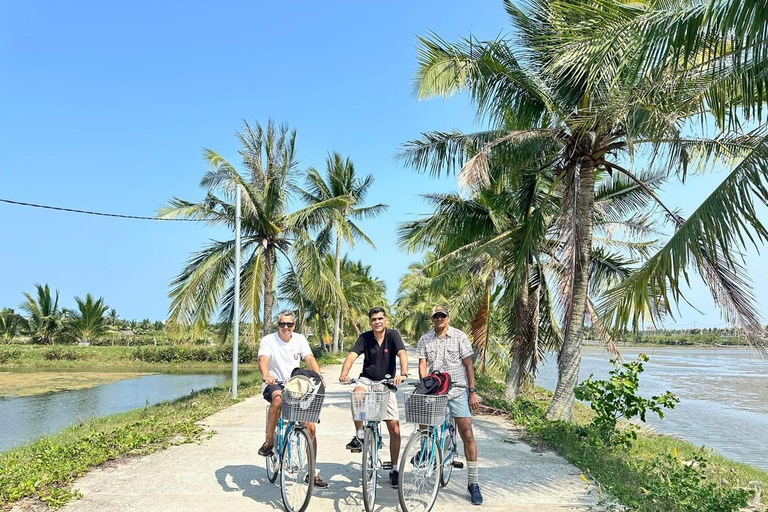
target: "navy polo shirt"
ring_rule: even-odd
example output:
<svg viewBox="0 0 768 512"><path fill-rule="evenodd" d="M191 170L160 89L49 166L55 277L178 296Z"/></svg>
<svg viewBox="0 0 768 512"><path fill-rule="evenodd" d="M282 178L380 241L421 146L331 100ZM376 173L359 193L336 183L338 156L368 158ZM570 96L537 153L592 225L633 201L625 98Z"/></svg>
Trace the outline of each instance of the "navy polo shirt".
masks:
<svg viewBox="0 0 768 512"><path fill-rule="evenodd" d="M374 335L373 331L366 331L359 336L351 350L358 355L364 354L363 370L360 376L368 378L372 380L383 380L386 375L395 376L397 353L401 350L405 350L404 344L397 330L387 328L381 346L377 341Z"/></svg>

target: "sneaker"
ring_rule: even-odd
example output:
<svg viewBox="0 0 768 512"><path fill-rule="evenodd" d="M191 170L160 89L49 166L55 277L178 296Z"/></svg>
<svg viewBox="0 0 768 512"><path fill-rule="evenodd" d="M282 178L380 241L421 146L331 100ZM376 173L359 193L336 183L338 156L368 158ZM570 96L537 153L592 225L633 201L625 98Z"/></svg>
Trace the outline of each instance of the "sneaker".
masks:
<svg viewBox="0 0 768 512"><path fill-rule="evenodd" d="M265 457L268 457L273 455L273 446L266 442L258 449L258 454Z"/></svg>
<svg viewBox="0 0 768 512"><path fill-rule="evenodd" d="M358 437L355 435L350 442L346 445L346 449L354 451L361 451L362 449L362 444Z"/></svg>
<svg viewBox="0 0 768 512"><path fill-rule="evenodd" d="M398 470L393 470L389 472L389 477L392 488L398 488L399 480L399 474Z"/></svg>
<svg viewBox="0 0 768 512"><path fill-rule="evenodd" d="M478 484L468 484L468 490L470 494L470 502L474 505L481 505L483 502L483 498Z"/></svg>
<svg viewBox="0 0 768 512"><path fill-rule="evenodd" d="M314 487L317 488L327 488L329 484L325 482L319 475L314 477Z"/></svg>

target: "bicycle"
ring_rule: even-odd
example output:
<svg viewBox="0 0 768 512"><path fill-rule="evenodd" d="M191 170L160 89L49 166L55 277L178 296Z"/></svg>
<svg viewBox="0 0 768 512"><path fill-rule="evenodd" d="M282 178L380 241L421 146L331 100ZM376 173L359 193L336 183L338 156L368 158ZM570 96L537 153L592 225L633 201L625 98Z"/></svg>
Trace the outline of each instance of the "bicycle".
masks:
<svg viewBox="0 0 768 512"><path fill-rule="evenodd" d="M367 512L373 512L377 487L379 469L387 470L392 468L392 463L383 462L379 460L378 452L382 445L379 423L383 420L386 414L390 396L389 386L394 386L394 381L388 374L382 381L372 381L368 379L350 379L348 384L361 383L369 385L369 390L361 392L351 391L351 410L354 421L361 421L362 425L357 434L360 438L360 431L363 431L362 452L362 481L364 506ZM377 385L382 385L385 389L379 390L375 389Z"/></svg>
<svg viewBox="0 0 768 512"><path fill-rule="evenodd" d="M406 399L406 421L420 425L411 435L400 459L398 492L400 504L403 512L429 512L436 501L439 489L446 486L450 480L453 468L463 468L463 463L455 460L457 452L457 429L448 409L448 395L426 395L411 393ZM455 385L451 387L466 387L459 385Z"/></svg>
<svg viewBox="0 0 768 512"><path fill-rule="evenodd" d="M317 423L324 398L323 394L295 392L284 389L282 393L281 415L278 419L273 439L273 452L266 460L266 470L269 481L274 484L279 474L282 501L287 512L304 512L309 504L314 486L314 476L315 456L312 441L304 423ZM279 384L284 384L284 381L275 381ZM267 419L269 412L269 406L267 406Z"/></svg>

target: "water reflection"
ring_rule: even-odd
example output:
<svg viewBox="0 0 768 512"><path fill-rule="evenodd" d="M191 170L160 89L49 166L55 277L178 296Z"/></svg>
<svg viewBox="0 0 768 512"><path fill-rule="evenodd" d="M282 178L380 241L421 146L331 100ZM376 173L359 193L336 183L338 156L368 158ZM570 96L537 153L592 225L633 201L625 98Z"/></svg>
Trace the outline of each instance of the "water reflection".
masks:
<svg viewBox="0 0 768 512"><path fill-rule="evenodd" d="M640 381L640 393L644 396L657 395L667 390L674 391L682 401L661 420L649 418L649 423L660 433L677 435L694 444L706 445L732 460L748 463L768 471L768 446L765 435L768 430L768 361L745 349L691 349L653 347L640 349L622 349L622 354L627 361L634 360L641 351L650 357ZM598 378L606 378L610 369L609 356L603 349L589 347L584 350L579 381L593 374ZM557 379L557 370L554 356L540 371L537 383L548 389L554 389Z"/></svg>
<svg viewBox="0 0 768 512"><path fill-rule="evenodd" d="M14 397L0 398L0 451L24 444L42 436L57 432L72 424L76 424L94 417L101 417L183 397L193 392L213 387L227 379L227 373L190 375L178 374L168 374L150 375L124 380L87 389L76 390L25 397Z"/></svg>

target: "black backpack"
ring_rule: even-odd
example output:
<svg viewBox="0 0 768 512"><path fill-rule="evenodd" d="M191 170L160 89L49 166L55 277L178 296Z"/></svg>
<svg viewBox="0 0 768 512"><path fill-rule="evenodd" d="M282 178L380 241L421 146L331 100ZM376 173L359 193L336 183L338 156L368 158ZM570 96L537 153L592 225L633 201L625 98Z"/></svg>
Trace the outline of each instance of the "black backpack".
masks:
<svg viewBox="0 0 768 512"><path fill-rule="evenodd" d="M442 395L447 394L451 386L451 376L446 372L434 372L422 378L417 386L415 392L416 394L433 395Z"/></svg>

